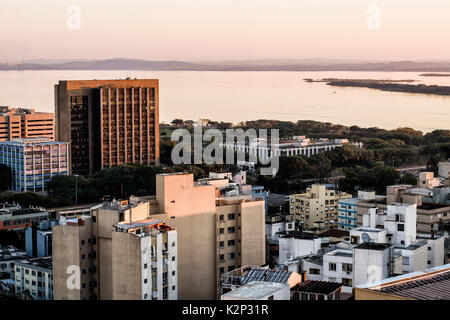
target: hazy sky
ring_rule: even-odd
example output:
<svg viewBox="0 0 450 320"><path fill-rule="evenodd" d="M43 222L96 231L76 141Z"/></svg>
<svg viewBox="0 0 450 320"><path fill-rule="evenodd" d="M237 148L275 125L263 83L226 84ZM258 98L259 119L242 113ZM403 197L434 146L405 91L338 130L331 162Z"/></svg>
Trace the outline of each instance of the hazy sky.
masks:
<svg viewBox="0 0 450 320"><path fill-rule="evenodd" d="M86 58L90 59L123 57L162 60L168 59L191 60L290 58L391 59L450 59L450 0L235 0L5 0L0 1L0 61L39 58ZM80 7L79 29L77 29L76 11L66 12L71 4Z"/></svg>

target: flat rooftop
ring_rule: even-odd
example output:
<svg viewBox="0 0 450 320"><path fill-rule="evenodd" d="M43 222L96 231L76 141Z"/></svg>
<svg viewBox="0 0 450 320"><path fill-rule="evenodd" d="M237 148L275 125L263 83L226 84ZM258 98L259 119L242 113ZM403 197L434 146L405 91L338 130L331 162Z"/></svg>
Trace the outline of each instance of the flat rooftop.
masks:
<svg viewBox="0 0 450 320"><path fill-rule="evenodd" d="M374 285L366 286L368 285L357 286L357 288L361 288L369 290L417 300L450 300L450 263L439 267L428 269L424 271L415 272L382 280Z"/></svg>
<svg viewBox="0 0 450 320"><path fill-rule="evenodd" d="M363 243L355 247L355 249L362 249L379 250L383 250L389 247L390 247L390 245L385 243L374 243L371 242L367 243Z"/></svg>
<svg viewBox="0 0 450 320"><path fill-rule="evenodd" d="M264 282L258 281L254 281L227 293L223 294L223 296L239 299L240 298L244 298L256 300L267 296L275 293L280 290L285 288L289 288L289 285L284 283Z"/></svg>
<svg viewBox="0 0 450 320"><path fill-rule="evenodd" d="M29 259L21 261L17 261L16 263L17 265L21 265L25 267L33 267L33 266L47 269L52 270L52 257L42 257L44 258L39 258Z"/></svg>
<svg viewBox="0 0 450 320"><path fill-rule="evenodd" d="M162 220L154 219L148 219L144 220L141 220L137 222L127 223L122 223L114 225L114 227L118 229L125 230L141 228L158 224L163 222Z"/></svg>

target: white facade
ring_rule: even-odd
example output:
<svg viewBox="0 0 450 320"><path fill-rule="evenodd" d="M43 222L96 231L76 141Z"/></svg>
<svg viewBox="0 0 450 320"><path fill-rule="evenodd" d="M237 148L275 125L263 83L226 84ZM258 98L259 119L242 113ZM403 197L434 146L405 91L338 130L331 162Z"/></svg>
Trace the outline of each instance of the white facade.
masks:
<svg viewBox="0 0 450 320"><path fill-rule="evenodd" d="M390 277L394 266L393 263L393 248L386 244L385 246L378 244L372 246L369 244L366 245L355 247L353 253L353 265L354 269L353 286L368 283L372 283Z"/></svg>
<svg viewBox="0 0 450 320"><path fill-rule="evenodd" d="M277 233L286 231L290 231L294 230L294 222L290 222L282 221L280 222L266 223L266 234L268 241L275 243L279 243L279 236Z"/></svg>
<svg viewBox="0 0 450 320"><path fill-rule="evenodd" d="M416 210L417 206L416 204L410 205L405 205L398 204L394 205L388 205L387 208L386 219L384 225L388 232L393 235L392 239L392 243L397 244L402 244L407 246L416 240L416 221L417 217Z"/></svg>
<svg viewBox="0 0 450 320"><path fill-rule="evenodd" d="M31 298L34 300L53 300L53 278L51 257L46 258L41 258L19 261L15 263L15 291L16 295L26 298Z"/></svg>
<svg viewBox="0 0 450 320"><path fill-rule="evenodd" d="M292 236L284 235L279 238L279 258L278 263L283 264L288 261L295 258L312 254L316 254L321 248L322 238L303 238Z"/></svg>
<svg viewBox="0 0 450 320"><path fill-rule="evenodd" d="M353 269L353 251L349 250L344 250L338 249L331 252L327 253L323 255L323 280L331 282L338 282L343 284L342 291L348 293L352 293Z"/></svg>
<svg viewBox="0 0 450 320"><path fill-rule="evenodd" d="M379 243L386 243L387 230L386 229L382 229L365 227L360 227L350 231L350 239L352 244L360 244L364 242L364 238L367 237L370 239L370 242ZM365 234L365 236L362 235Z"/></svg>

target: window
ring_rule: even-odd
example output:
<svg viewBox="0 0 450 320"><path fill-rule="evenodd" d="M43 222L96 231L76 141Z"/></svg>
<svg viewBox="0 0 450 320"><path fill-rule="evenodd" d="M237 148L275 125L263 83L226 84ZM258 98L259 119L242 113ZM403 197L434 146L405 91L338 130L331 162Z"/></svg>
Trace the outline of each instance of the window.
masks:
<svg viewBox="0 0 450 320"><path fill-rule="evenodd" d="M220 274L224 273L224 269L222 266L220 269Z"/></svg>
<svg viewBox="0 0 450 320"><path fill-rule="evenodd" d="M310 268L309 271L310 274L314 274L319 275L320 273L320 269L312 268Z"/></svg>
<svg viewBox="0 0 450 320"><path fill-rule="evenodd" d="M404 224L398 224L398 231L404 231Z"/></svg>
<svg viewBox="0 0 450 320"><path fill-rule="evenodd" d="M220 241L220 248L224 248L224 241Z"/></svg>
<svg viewBox="0 0 450 320"><path fill-rule="evenodd" d="M220 228L219 230L220 234L224 234L224 228Z"/></svg>
<svg viewBox="0 0 450 320"><path fill-rule="evenodd" d="M224 261L224 254L220 254L220 261Z"/></svg>
<svg viewBox="0 0 450 320"><path fill-rule="evenodd" d="M234 265L228 267L228 272L232 271L236 268L235 267Z"/></svg>
<svg viewBox="0 0 450 320"><path fill-rule="evenodd" d="M272 296L274 295L270 296L269 295L268 300L274 300L274 296Z"/></svg>
<svg viewBox="0 0 450 320"><path fill-rule="evenodd" d="M172 261L175 261L175 256L172 256Z"/></svg>
<svg viewBox="0 0 450 320"><path fill-rule="evenodd" d="M235 228L233 227L229 227L228 229L228 233L235 233Z"/></svg>
<svg viewBox="0 0 450 320"><path fill-rule="evenodd" d="M172 271L172 276L175 276L175 271Z"/></svg>
<svg viewBox="0 0 450 320"><path fill-rule="evenodd" d="M172 286L172 289L173 291L176 290L176 286Z"/></svg>
<svg viewBox="0 0 450 320"><path fill-rule="evenodd" d="M171 246L174 247L175 247L176 243L174 242L172 242Z"/></svg>
<svg viewBox="0 0 450 320"><path fill-rule="evenodd" d="M220 215L219 217L220 221L224 221L224 215Z"/></svg>
<svg viewBox="0 0 450 320"><path fill-rule="evenodd" d="M227 258L230 260L235 258L235 254L233 253L228 253Z"/></svg>
<svg viewBox="0 0 450 320"><path fill-rule="evenodd" d="M329 270L332 271L336 271L336 264L334 263L329 263Z"/></svg>
<svg viewBox="0 0 450 320"><path fill-rule="evenodd" d="M83 261L85 259L85 255L83 253L81 257L82 259Z"/></svg>
<svg viewBox="0 0 450 320"><path fill-rule="evenodd" d="M228 246L234 246L235 244L235 240L228 240Z"/></svg>
<svg viewBox="0 0 450 320"><path fill-rule="evenodd" d="M81 245L84 245L85 244L85 240L81 240Z"/></svg>
<svg viewBox="0 0 450 320"><path fill-rule="evenodd" d="M352 264L343 263L342 266L342 270L345 272L352 272Z"/></svg>
<svg viewBox="0 0 450 320"><path fill-rule="evenodd" d="M402 257L402 264L405 265L409 265L409 257Z"/></svg>
<svg viewBox="0 0 450 320"><path fill-rule="evenodd" d="M344 278L342 280L342 285L345 286L351 287L352 285L352 279L348 279Z"/></svg>
<svg viewBox="0 0 450 320"><path fill-rule="evenodd" d="M148 279L144 279L144 283L145 285L148 281Z"/></svg>
<svg viewBox="0 0 450 320"><path fill-rule="evenodd" d="M144 269L147 269L148 266L146 262L144 265Z"/></svg>
<svg viewBox="0 0 450 320"><path fill-rule="evenodd" d="M235 218L235 214L228 214L228 219L230 220L234 220Z"/></svg>
<svg viewBox="0 0 450 320"><path fill-rule="evenodd" d="M147 299L148 295L146 294L144 294L144 299Z"/></svg>

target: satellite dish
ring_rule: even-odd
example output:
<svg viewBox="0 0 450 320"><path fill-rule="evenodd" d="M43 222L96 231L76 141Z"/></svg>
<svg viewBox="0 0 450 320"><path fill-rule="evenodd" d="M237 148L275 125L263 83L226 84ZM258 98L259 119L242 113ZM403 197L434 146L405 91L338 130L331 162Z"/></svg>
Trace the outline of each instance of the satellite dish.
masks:
<svg viewBox="0 0 450 320"><path fill-rule="evenodd" d="M369 243L371 239L370 236L366 233L362 233L361 237L364 243Z"/></svg>

